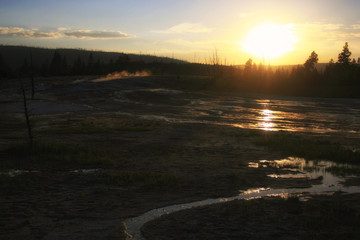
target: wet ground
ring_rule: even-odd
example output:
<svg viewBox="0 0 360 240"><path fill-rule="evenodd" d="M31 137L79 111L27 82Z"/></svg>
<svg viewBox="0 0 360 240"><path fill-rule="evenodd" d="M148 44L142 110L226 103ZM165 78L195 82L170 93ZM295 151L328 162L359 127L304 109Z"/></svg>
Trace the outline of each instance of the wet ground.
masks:
<svg viewBox="0 0 360 240"><path fill-rule="evenodd" d="M274 131L284 131L313 138L328 139L339 142L354 151L359 149L360 108L359 100L349 99L318 99L279 97L259 95L249 95L189 89L188 83L199 81L203 86L210 80L202 78L189 78L155 77L146 77L99 81L95 78L65 78L37 79L36 84L36 98L29 101L35 142L44 147L46 153L34 153L35 157L18 154L13 147L26 142L26 130L24 122L22 102L18 82L1 82L0 99L1 119L0 156L1 160L0 181L1 196L0 201L0 239L125 239L123 221L157 208L214 198L233 197L241 190L261 188L269 189L311 188L311 186L334 185L332 192L340 190L337 184L327 183L329 174L308 175L309 166L304 166L305 159L297 158L297 167L283 166L274 160L293 158L255 143L265 134ZM344 179L345 185L358 186L358 174ZM357 198L354 194L340 195L338 199ZM295 172L297 177L289 178ZM210 216L216 217L209 209Z"/></svg>
<svg viewBox="0 0 360 240"><path fill-rule="evenodd" d="M272 131L283 131L317 133L340 133L352 137L357 137L360 132L360 99L307 98L274 96L208 91L183 90L189 80L183 84L182 79L167 77L151 77L146 77L104 80L103 78L84 78L60 79L54 84L44 80L37 86L39 98L35 101L29 102L34 114L52 114L56 113L90 111L94 113L108 111L116 111L121 114L132 114L143 118L182 123L200 123L232 126L249 129L258 129ZM0 104L3 111L8 112L22 112L22 102L12 103ZM8 94L14 93L14 89L5 89L0 92L8 100ZM203 81L203 85L207 84L206 80L193 78L194 81ZM49 92L52 97L40 98L45 95Z"/></svg>

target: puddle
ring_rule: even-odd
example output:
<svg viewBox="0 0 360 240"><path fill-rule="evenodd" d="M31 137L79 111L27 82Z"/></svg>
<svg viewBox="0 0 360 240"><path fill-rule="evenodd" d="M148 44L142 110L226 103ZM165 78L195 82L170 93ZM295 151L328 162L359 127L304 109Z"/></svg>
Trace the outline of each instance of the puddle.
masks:
<svg viewBox="0 0 360 240"><path fill-rule="evenodd" d="M280 168L291 173L279 174L271 174L267 177L278 178L289 178L287 179L296 178L300 178L317 179L322 180L322 185L342 187L341 183L345 180L343 176L338 176L330 171L328 170L334 167L336 168L351 169L357 169L360 167L347 164L341 164L323 160L319 161L307 161L306 159L302 158L289 157L289 158L278 160L262 162L259 162L259 167L267 167ZM347 173L347 177L351 177L351 175Z"/></svg>
<svg viewBox="0 0 360 240"><path fill-rule="evenodd" d="M248 167L253 168L259 168L260 164L259 166L259 163L253 162L249 162L248 165Z"/></svg>
<svg viewBox="0 0 360 240"><path fill-rule="evenodd" d="M298 196L301 201L306 201L311 198L311 195L329 195L340 191L347 194L360 192L360 186L344 186L340 183L344 181L344 177L335 176L335 175L327 171L327 168L334 167L345 167L349 168L356 167L345 164L338 164L327 161L307 161L302 158L289 157L285 159L271 161L267 160L262 160L249 163L249 167L254 168L268 167L279 168L286 171L291 171L287 174L270 174L269 177L278 178L302 178L317 179L321 180L321 184L312 185L310 188L299 188L279 189L263 188L249 189L244 191L240 191L239 195L232 197L225 198L209 199L188 203L169 206L152 210L140 216L128 219L123 222L128 240L145 240L141 233L141 228L145 223L165 215L192 208L227 202L241 199L248 200L265 197L277 197L287 198L291 196Z"/></svg>

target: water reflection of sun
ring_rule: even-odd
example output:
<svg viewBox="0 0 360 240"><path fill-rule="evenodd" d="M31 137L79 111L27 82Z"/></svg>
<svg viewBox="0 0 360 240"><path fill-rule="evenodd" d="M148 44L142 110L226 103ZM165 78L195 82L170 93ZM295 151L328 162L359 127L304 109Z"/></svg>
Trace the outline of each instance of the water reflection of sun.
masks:
<svg viewBox="0 0 360 240"><path fill-rule="evenodd" d="M266 109L264 109L260 111L260 116L258 119L259 123L258 124L260 128L261 129L267 131L274 131L275 129L275 125L273 122L274 117L275 119L274 113L272 110Z"/></svg>

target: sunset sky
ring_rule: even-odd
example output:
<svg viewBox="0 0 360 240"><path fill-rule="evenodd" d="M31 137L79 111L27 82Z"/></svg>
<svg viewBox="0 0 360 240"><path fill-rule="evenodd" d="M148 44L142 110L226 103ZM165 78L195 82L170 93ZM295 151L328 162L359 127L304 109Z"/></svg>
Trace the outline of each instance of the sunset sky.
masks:
<svg viewBox="0 0 360 240"><path fill-rule="evenodd" d="M56 0L0 0L0 44L36 46L55 48L81 48L99 50L151 54L185 59L190 61L203 62L211 56L216 48L221 58L232 64L243 64L249 57L253 57L257 61L261 61L261 57L255 56L244 48L244 43L249 33L259 25L270 24L287 29L292 35L292 43L283 55L266 59L273 64L302 64L314 49L318 53L320 62L328 62L332 57L336 62L338 53L342 50L344 43L348 42L354 58L360 57L360 0L275 0L271 1L259 0L248 1L240 0L133 0L75 0ZM272 38L274 34L267 33L262 39ZM272 48L276 43L271 42L268 47Z"/></svg>

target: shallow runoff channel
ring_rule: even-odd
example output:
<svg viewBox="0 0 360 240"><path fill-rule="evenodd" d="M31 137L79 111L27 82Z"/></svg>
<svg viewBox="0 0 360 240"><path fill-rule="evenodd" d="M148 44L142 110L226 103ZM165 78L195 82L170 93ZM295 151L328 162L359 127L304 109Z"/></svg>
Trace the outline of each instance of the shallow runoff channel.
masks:
<svg viewBox="0 0 360 240"><path fill-rule="evenodd" d="M244 191L240 191L239 195L231 197L212 199L207 199L188 203L173 205L149 211L140 216L128 219L126 219L123 223L128 240L145 240L141 233L141 227L146 223L165 215L192 208L227 202L235 200L249 200L257 198L278 196L279 197L298 196L301 200L305 201L313 195L318 194L326 194L330 195L340 191L346 194L355 193L360 193L360 186L345 186L341 184L345 179L345 177L339 177L329 172L328 169L332 167L349 168L360 168L356 166L335 163L327 161L307 161L302 158L289 157L285 159L271 161L263 160L249 163L249 167L255 168L270 167L283 169L286 173L279 175L274 174L268 175L268 177L275 178L297 178L322 179L321 184L313 185L307 188L293 188L279 189L263 188L249 189Z"/></svg>

